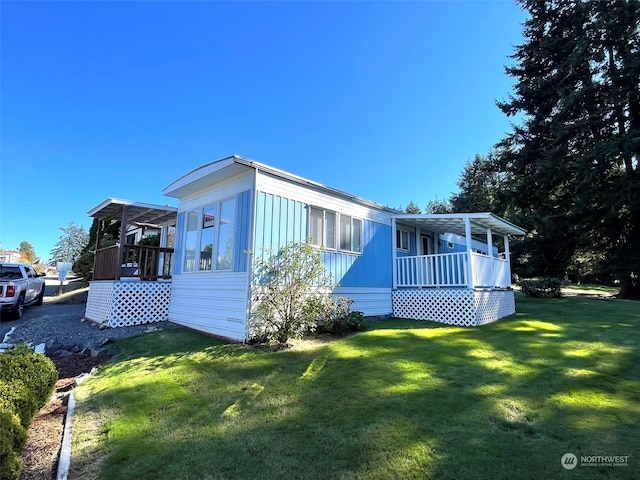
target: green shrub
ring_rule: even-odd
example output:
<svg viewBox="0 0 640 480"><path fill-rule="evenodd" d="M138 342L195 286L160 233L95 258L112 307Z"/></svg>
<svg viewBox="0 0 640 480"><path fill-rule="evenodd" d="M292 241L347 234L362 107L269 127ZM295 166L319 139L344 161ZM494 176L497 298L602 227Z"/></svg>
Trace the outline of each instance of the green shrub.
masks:
<svg viewBox="0 0 640 480"><path fill-rule="evenodd" d="M40 408L46 404L52 393L57 379L57 373L54 365L48 357L35 353L25 345L21 345L0 355L0 479L18 479L22 468L21 461L19 456L26 442L26 429Z"/></svg>
<svg viewBox="0 0 640 480"><path fill-rule="evenodd" d="M27 435L17 415L4 411L0 407L0 479L15 480L19 478L22 468L19 452L23 449L27 439Z"/></svg>
<svg viewBox="0 0 640 480"><path fill-rule="evenodd" d="M33 392L20 380L16 380L9 382L0 379L0 411L8 412L17 415L23 427L27 429L39 409L37 399Z"/></svg>
<svg viewBox="0 0 640 480"><path fill-rule="evenodd" d="M317 309L322 306L328 296L326 292L333 287L330 276L325 271L322 254L308 242L290 242L276 252L265 249L263 257L255 260L254 282L255 286L252 296L253 309L249 335L253 340L264 339L270 342L284 344L291 338L300 337L314 329Z"/></svg>
<svg viewBox="0 0 640 480"><path fill-rule="evenodd" d="M361 331L365 330L365 318L363 313L359 311L350 311L345 320L345 323L347 331Z"/></svg>
<svg viewBox="0 0 640 480"><path fill-rule="evenodd" d="M53 392L57 378L57 372L55 366L51 360L42 354L37 354L31 350L25 345L20 345L0 355L0 379L10 383L16 381L22 382L26 388L30 390L35 397L37 407L36 412L46 404Z"/></svg>
<svg viewBox="0 0 640 480"><path fill-rule="evenodd" d="M562 280L550 277L546 277L542 278L521 280L518 284L521 288L522 292L531 297L552 297L557 298L561 297L561 292Z"/></svg>
<svg viewBox="0 0 640 480"><path fill-rule="evenodd" d="M317 324L316 330L321 333L325 332L336 335L342 335L350 331L360 331L364 329L364 315L360 312L349 310L354 301L345 297L340 297L335 300L327 298L324 303L320 304L318 309L316 318Z"/></svg>

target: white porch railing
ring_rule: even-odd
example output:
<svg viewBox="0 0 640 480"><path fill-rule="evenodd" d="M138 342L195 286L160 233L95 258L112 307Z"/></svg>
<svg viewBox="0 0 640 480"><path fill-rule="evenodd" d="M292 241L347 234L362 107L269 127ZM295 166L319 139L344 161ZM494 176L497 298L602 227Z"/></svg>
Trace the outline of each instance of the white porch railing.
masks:
<svg viewBox="0 0 640 480"><path fill-rule="evenodd" d="M506 259L491 257L485 255L472 252L471 257L473 276L473 287L511 287L511 277L509 263Z"/></svg>
<svg viewBox="0 0 640 480"><path fill-rule="evenodd" d="M396 279L395 286L400 287L469 287L468 274L469 270L468 263L470 258L472 270L472 286L477 287L507 287L511 285L509 264L507 260L474 253L469 256L467 252L437 254L422 256L396 257Z"/></svg>

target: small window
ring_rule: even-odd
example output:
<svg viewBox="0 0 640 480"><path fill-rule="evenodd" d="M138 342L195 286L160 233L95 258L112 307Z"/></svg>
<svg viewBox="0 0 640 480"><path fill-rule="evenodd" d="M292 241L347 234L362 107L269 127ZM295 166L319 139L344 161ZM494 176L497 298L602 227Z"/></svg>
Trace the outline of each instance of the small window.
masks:
<svg viewBox="0 0 640 480"><path fill-rule="evenodd" d="M199 271L210 271L212 268L212 258L213 246L215 238L215 221L217 214L217 205L215 204L204 207L202 217L201 216L202 223L200 243L200 248Z"/></svg>
<svg viewBox="0 0 640 480"><path fill-rule="evenodd" d="M397 249L405 251L410 251L410 236L408 231L399 229L396 232L396 241Z"/></svg>
<svg viewBox="0 0 640 480"><path fill-rule="evenodd" d="M219 231L216 270L231 270L233 265L233 252L234 238L236 202L234 198L221 202L219 224Z"/></svg>
<svg viewBox="0 0 640 480"><path fill-rule="evenodd" d="M362 224L363 224L362 220L354 218L352 222L353 226L352 230L353 234L352 239L352 251L362 253Z"/></svg>
<svg viewBox="0 0 640 480"><path fill-rule="evenodd" d="M335 218L336 214L330 211L324 211L324 244L325 248L331 249L335 249L336 245L335 237L336 235L336 222Z"/></svg>
<svg viewBox="0 0 640 480"><path fill-rule="evenodd" d="M309 207L309 236L311 244L320 247L332 250L337 250L348 252L362 253L362 247L363 221L360 219L315 207Z"/></svg>
<svg viewBox="0 0 640 480"><path fill-rule="evenodd" d="M351 221L351 217L344 215L340 215L340 242L339 246L340 250L351 251L352 228Z"/></svg>
<svg viewBox="0 0 640 480"><path fill-rule="evenodd" d="M187 213L185 240L185 251L183 269L184 272L195 272L195 264L198 230L198 211L192 211Z"/></svg>
<svg viewBox="0 0 640 480"><path fill-rule="evenodd" d="M328 211L314 207L310 207L309 214L310 219L309 228L309 236L311 244L319 247L323 247L329 249L336 249L336 212Z"/></svg>
<svg viewBox="0 0 640 480"><path fill-rule="evenodd" d="M318 246L323 246L324 228L323 229L324 219L324 211L320 209L311 207L309 211L309 216L310 220L309 227L309 236L311 244Z"/></svg>

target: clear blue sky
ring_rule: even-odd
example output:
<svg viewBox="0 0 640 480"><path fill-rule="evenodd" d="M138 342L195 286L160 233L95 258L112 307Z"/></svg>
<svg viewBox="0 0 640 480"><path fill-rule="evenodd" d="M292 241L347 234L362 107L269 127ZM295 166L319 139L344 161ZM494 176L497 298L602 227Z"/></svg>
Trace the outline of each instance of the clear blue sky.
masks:
<svg viewBox="0 0 640 480"><path fill-rule="evenodd" d="M237 154L389 206L404 206L412 199L423 209L429 200L450 197L465 163L477 152L484 154L510 130L509 121L494 104L509 95L513 81L503 73L514 45L522 43L521 24L526 16L513 1L353 2L0 2L1 28L0 247L17 248L22 239L30 242L44 261L70 221L89 229L92 220L85 213L108 197L175 205L176 201L162 196L161 189L192 169L231 154Z"/></svg>

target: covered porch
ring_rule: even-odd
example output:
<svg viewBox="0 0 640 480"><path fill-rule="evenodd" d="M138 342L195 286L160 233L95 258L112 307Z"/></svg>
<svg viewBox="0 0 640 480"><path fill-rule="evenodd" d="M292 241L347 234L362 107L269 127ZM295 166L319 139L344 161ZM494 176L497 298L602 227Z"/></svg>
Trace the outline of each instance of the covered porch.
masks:
<svg viewBox="0 0 640 480"><path fill-rule="evenodd" d="M398 248L394 249L393 262L393 285L392 296L394 315L399 317L430 320L456 325L473 326L485 324L515 313L515 303L511 282L509 235L524 235L524 230L490 213L461 213L454 214L419 215L407 214L395 215L392 220Z"/></svg>
<svg viewBox="0 0 640 480"><path fill-rule="evenodd" d="M175 207L157 205L109 198L88 212L89 216L98 219L98 226L93 275L89 290L85 318L112 327L134 325L167 320L171 288L171 278L173 267L174 240L177 211ZM117 242L111 245L103 245L109 241L104 236L110 224L113 228L114 221L119 223Z"/></svg>

